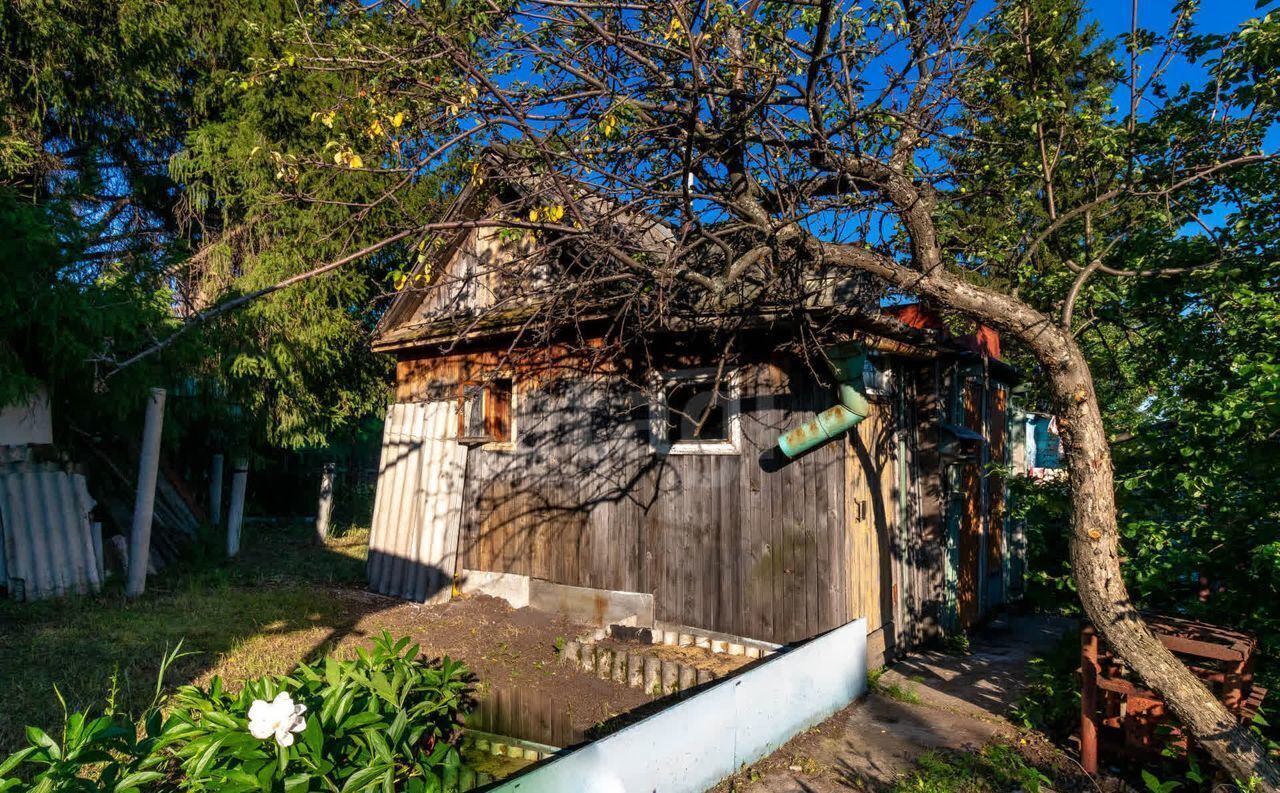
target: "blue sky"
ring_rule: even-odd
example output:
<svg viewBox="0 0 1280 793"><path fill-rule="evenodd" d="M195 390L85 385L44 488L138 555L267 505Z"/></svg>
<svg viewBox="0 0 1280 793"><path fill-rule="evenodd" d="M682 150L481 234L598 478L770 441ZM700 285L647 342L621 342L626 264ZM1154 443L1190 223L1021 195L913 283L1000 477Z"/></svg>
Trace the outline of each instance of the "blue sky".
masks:
<svg viewBox="0 0 1280 793"><path fill-rule="evenodd" d="M1244 21L1264 15L1269 8L1257 8L1256 0L1205 0L1195 17L1196 29L1202 33L1227 33L1237 30ZM1106 37L1116 37L1127 34L1130 29L1132 8L1130 0L1091 0L1086 3L1090 17L1099 21ZM1138 0L1138 27L1161 33L1167 30L1173 19L1172 9L1174 0ZM1202 69L1181 59L1172 64L1166 74L1166 81L1171 89L1184 82L1195 84L1203 81L1206 76ZM1280 147L1280 131L1274 130L1267 137L1267 151L1273 151ZM1127 91L1120 89L1115 97L1117 107L1127 107ZM1277 5L1273 0L1267 7L1273 8Z"/></svg>

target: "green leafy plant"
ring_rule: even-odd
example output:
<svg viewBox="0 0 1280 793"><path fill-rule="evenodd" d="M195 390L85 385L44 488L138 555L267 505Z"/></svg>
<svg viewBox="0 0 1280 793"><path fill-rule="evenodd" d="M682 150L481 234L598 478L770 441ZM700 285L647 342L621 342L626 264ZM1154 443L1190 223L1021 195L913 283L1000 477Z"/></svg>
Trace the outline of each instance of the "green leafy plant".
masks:
<svg viewBox="0 0 1280 793"><path fill-rule="evenodd" d="M1051 782L1045 775L1026 761L1015 747L998 742L986 745L976 752L939 751L929 752L919 758L916 769L898 780L892 788L892 793L994 793L998 791L1021 790L1031 793L1037 793Z"/></svg>
<svg viewBox="0 0 1280 793"><path fill-rule="evenodd" d="M419 646L384 632L368 651L360 647L351 661L329 657L315 664L302 664L290 675L256 679L232 694L216 676L207 687L183 686L166 699L158 685L156 701L137 723L112 712L92 719L80 713L68 715L61 742L34 728L28 728L29 746L0 763L0 791L103 791L125 793L180 790L255 791L339 791L353 793L378 789L425 793L455 788L462 760L456 747L461 718L472 705L469 676L463 666L447 658L431 663L419 659ZM165 663L166 669L178 655L171 653Z"/></svg>
<svg viewBox="0 0 1280 793"><path fill-rule="evenodd" d="M947 654L959 656L968 655L971 648L969 636L963 632L957 632L946 636L943 643L943 649Z"/></svg>
<svg viewBox="0 0 1280 793"><path fill-rule="evenodd" d="M1161 780L1148 770L1142 770L1141 777L1146 789L1150 793L1169 793L1181 786L1180 782L1172 780Z"/></svg>
<svg viewBox="0 0 1280 793"><path fill-rule="evenodd" d="M1073 634L1064 638L1042 657L1030 659L1027 665L1028 679L1026 688L1010 710L1012 718L1026 728L1039 730L1055 738L1065 737L1078 723L1080 711L1080 681L1076 670L1079 662L1079 641Z"/></svg>
<svg viewBox="0 0 1280 793"><path fill-rule="evenodd" d="M0 761L0 791L32 790L42 793L57 791L92 790L104 793L130 793L144 789L165 777L158 769L164 759L154 751L162 727L159 706L163 698L163 677L175 661L184 656L180 643L162 657L154 695L145 717L140 725L115 710L117 682L114 678L104 714L92 718L81 712L69 713L61 693L55 688L64 713L63 729L60 740L56 740L38 727L28 726L26 732L29 746ZM19 777L8 775L24 769L32 778L28 788Z"/></svg>

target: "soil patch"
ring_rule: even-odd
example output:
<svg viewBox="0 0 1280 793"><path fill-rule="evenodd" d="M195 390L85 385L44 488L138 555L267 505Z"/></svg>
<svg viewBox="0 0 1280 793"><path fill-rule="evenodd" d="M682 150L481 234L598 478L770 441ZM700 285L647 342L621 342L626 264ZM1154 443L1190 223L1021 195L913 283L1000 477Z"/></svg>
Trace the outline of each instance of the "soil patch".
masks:
<svg viewBox="0 0 1280 793"><path fill-rule="evenodd" d="M198 681L205 684L216 673L233 680L246 678L243 657L279 659L279 669L261 669L257 673L286 671L300 658L331 652L341 656L354 654L354 649L385 630L396 636L410 636L427 656L446 656L464 663L478 679L478 696L483 699L492 689L535 689L568 713L574 731L584 732L650 700L644 693L557 663L556 641L589 629L568 619L529 608L513 609L506 601L486 595L466 595L437 606L409 603L355 589L333 588L329 594L347 604L352 621L336 630L323 627L251 637L233 656L214 664Z"/></svg>

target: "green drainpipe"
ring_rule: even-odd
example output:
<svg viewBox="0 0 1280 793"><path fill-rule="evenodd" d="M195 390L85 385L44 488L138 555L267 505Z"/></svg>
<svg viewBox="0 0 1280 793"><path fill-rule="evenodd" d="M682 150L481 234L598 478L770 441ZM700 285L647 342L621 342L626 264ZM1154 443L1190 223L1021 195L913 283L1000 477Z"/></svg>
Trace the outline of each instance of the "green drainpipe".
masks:
<svg viewBox="0 0 1280 793"><path fill-rule="evenodd" d="M781 435L778 440L778 446L788 458L794 458L844 433L865 419L869 413L869 405L862 376L867 353L862 346L854 343L845 343L828 348L826 352L837 383L840 403L819 413L815 418Z"/></svg>

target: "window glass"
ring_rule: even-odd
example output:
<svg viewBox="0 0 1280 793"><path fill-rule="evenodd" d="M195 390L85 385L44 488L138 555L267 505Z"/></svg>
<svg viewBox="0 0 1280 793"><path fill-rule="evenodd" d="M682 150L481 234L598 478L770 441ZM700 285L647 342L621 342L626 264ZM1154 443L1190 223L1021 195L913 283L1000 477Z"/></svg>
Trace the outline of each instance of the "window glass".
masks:
<svg viewBox="0 0 1280 793"><path fill-rule="evenodd" d="M488 435L498 442L506 442L511 440L511 412L513 385L511 378L498 378L488 385L485 395L486 399L485 410L485 428Z"/></svg>
<svg viewBox="0 0 1280 793"><path fill-rule="evenodd" d="M717 395L712 382L700 382L696 380L677 380L668 384L666 393L668 437L670 443L697 441L726 441L730 439L726 408L730 397L722 391Z"/></svg>
<svg viewBox="0 0 1280 793"><path fill-rule="evenodd" d="M892 392L892 370L888 360L880 355L868 355L864 361L863 381L866 392L870 395L877 396L889 396Z"/></svg>
<svg viewBox="0 0 1280 793"><path fill-rule="evenodd" d="M512 440L512 426L513 382L511 378L496 378L485 383L467 383L462 386L458 406L458 438L476 443L506 443Z"/></svg>
<svg viewBox="0 0 1280 793"><path fill-rule="evenodd" d="M650 439L652 448L659 453L682 454L739 454L741 433L738 417L738 388L735 374L708 368L669 372L656 378L650 409Z"/></svg>

